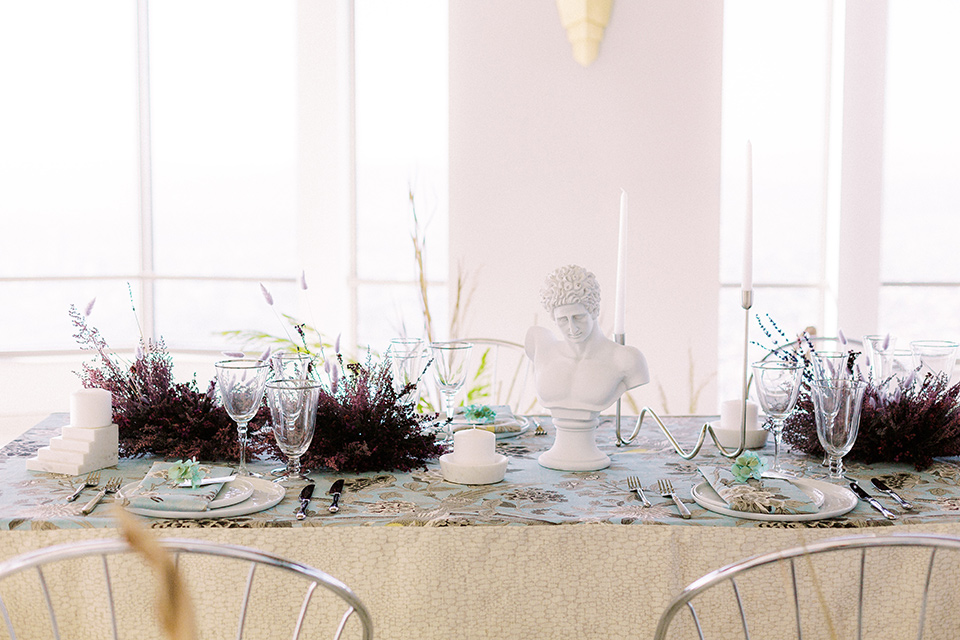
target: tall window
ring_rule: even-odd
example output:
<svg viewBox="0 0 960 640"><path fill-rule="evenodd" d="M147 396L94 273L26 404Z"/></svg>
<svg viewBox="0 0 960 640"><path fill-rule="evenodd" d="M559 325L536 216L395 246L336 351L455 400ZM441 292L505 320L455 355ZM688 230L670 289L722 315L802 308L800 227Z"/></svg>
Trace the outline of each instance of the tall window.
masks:
<svg viewBox="0 0 960 640"><path fill-rule="evenodd" d="M907 340L941 337L960 340L960 263L955 256L960 229L960 87L956 79L955 63L960 59L960 44L955 35L960 22L960 4L946 0L929 0L921 3L896 0L890 2L888 39L883 211L882 216L882 258L880 302L880 327L898 337L898 346L907 346Z"/></svg>
<svg viewBox="0 0 960 640"><path fill-rule="evenodd" d="M746 186L746 142L753 145L754 276L755 290L753 314L769 315L787 330L798 331L809 325L824 326L826 221L825 182L829 47L829 2L771 3L760 1L733 0L725 3L723 69L720 305L719 382L721 397L737 397L740 387L744 313L739 302ZM751 320L751 336L759 334L755 321Z"/></svg>
<svg viewBox="0 0 960 640"><path fill-rule="evenodd" d="M720 394L734 398L739 391L743 316L738 294L744 183L744 143L749 137L754 143L755 281L755 314L768 314L790 334L814 326L820 335L836 336L840 317L866 317L875 331L892 333L903 347L916 338L960 339L960 266L951 257L960 228L960 184L955 177L960 173L960 126L955 115L960 108L960 86L952 80L960 46L952 35L960 21L960 7L946 0L917 3L904 0L848 5L842 1L770 3L753 0L728 0L725 4L723 87L723 139ZM872 162L876 147L882 149L882 172L874 183L857 176L857 162ZM844 190L874 193L879 206L865 212L857 203L840 207ZM837 272L848 289L872 288L879 305L858 310L871 299L838 295ZM876 51L845 50L847 40L859 47L865 42L863 29L882 29L883 33L866 33ZM873 117L875 130L846 137L846 130ZM870 265L855 263L873 255L880 262L879 278L870 278ZM868 101L844 101L844 86L869 97ZM766 342L755 322L751 324L751 337ZM883 142L865 151L863 140ZM863 70L865 57L872 69Z"/></svg>
<svg viewBox="0 0 960 640"><path fill-rule="evenodd" d="M141 327L151 337L163 337L170 349L219 350L225 347L221 331L246 328L281 334L282 328L259 294L258 282L267 285L280 312L298 313L297 280L304 257L298 253L298 134L298 65L306 43L298 37L298 0L140 0L148 21L129 0L0 2L0 82L6 97L0 103L0 301L0 354L75 349L66 309L96 298L96 324L117 348L135 344ZM389 2L359 2L352 21L356 75L343 90L356 94L357 229L346 257L355 264L356 278L336 282L308 273L311 287L347 287L360 309L360 327L322 327L328 334L342 331L375 348L405 325L420 323L419 275L414 268L408 184L413 188L428 249L425 276L435 310L445 310L446 246L446 4L435 0L400 9ZM322 237L306 251L325 251ZM148 87L146 108L137 98ZM149 169L141 181L141 159Z"/></svg>

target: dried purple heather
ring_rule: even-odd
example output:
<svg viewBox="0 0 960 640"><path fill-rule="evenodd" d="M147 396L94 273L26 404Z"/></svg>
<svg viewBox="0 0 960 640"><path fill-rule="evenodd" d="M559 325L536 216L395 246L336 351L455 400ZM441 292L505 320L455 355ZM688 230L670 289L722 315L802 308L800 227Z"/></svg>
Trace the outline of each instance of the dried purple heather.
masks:
<svg viewBox="0 0 960 640"><path fill-rule="evenodd" d="M270 293L262 283L260 285L261 292L265 300L269 306L273 306L274 302L272 295Z"/></svg>

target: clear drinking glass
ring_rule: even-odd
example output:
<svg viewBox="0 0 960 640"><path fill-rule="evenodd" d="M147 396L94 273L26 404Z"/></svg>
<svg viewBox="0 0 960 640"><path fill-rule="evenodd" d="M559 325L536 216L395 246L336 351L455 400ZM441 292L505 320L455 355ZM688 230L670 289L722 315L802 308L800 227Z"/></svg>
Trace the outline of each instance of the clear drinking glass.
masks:
<svg viewBox="0 0 960 640"><path fill-rule="evenodd" d="M272 429L277 445L288 460L286 468L274 482L309 481L308 470L301 469L300 458L308 449L314 436L318 401L322 386L319 381L296 379L281 379L268 382L266 386L268 402L271 411Z"/></svg>
<svg viewBox="0 0 960 640"><path fill-rule="evenodd" d="M238 359L215 362L219 392L224 408L228 414L237 424L238 436L240 444L240 454L238 474L260 477L263 475L251 472L246 468L246 451L248 439L248 424L257 413L261 405L270 368L269 364L259 360Z"/></svg>
<svg viewBox="0 0 960 640"><path fill-rule="evenodd" d="M782 446L782 434L784 418L795 408L803 372L803 364L776 360L755 362L752 366L757 395L764 412L772 419L775 449L773 471L784 473L780 459L780 453Z"/></svg>
<svg viewBox="0 0 960 640"><path fill-rule="evenodd" d="M388 352L390 358L395 390L399 394L410 385L414 385L408 392L399 396L399 401L404 404L416 404L419 399L419 391L418 382L422 373L421 367L424 353L424 343L422 339L416 338L397 338L390 341Z"/></svg>
<svg viewBox="0 0 960 640"><path fill-rule="evenodd" d="M449 342L435 342L430 345L434 360L433 367L435 380L444 402L444 411L446 418L446 435L442 442L449 443L453 441L453 431L454 401L457 394L463 386L466 379L468 362L473 345L469 342L457 341Z"/></svg>
<svg viewBox="0 0 960 640"><path fill-rule="evenodd" d="M881 357L883 352L893 350L896 344L896 338L889 335L864 335L862 341L863 347L869 368L871 382L876 385L881 383L886 377L882 371L882 362Z"/></svg>
<svg viewBox="0 0 960 640"><path fill-rule="evenodd" d="M317 379L316 356L302 351L280 351L272 354L270 360L275 379L297 379L302 380Z"/></svg>
<svg viewBox="0 0 960 640"><path fill-rule="evenodd" d="M893 385L906 380L914 369L913 358L913 351L909 349L889 349L880 353L879 352L880 368L879 380L873 382L878 385L890 381Z"/></svg>
<svg viewBox="0 0 960 640"><path fill-rule="evenodd" d="M925 378L929 374L936 375L942 373L949 379L952 375L958 348L958 343L944 340L923 340L910 342L913 353L914 365L921 379Z"/></svg>
<svg viewBox="0 0 960 640"><path fill-rule="evenodd" d="M824 379L833 380L838 379L849 378L853 375L848 365L849 361L849 354L845 352L833 351L815 351L812 358L816 379Z"/></svg>
<svg viewBox="0 0 960 640"><path fill-rule="evenodd" d="M844 473L842 457L848 453L854 444L858 433L863 394L866 388L866 382L842 379L843 380L819 380L811 383L818 438L829 459L829 476L833 479L842 479Z"/></svg>

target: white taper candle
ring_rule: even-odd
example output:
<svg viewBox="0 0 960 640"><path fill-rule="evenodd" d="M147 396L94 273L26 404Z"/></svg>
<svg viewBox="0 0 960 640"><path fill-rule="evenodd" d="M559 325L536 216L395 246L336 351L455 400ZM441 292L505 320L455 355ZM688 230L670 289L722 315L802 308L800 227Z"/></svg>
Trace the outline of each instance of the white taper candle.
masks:
<svg viewBox="0 0 960 640"><path fill-rule="evenodd" d="M627 244L627 193L621 188L618 252L614 324L613 331L615 335L625 333L625 289Z"/></svg>
<svg viewBox="0 0 960 640"><path fill-rule="evenodd" d="M752 267L753 255L753 190L752 167L752 143L747 140L746 155L746 195L743 262L742 284L741 288L743 292L750 292L753 287Z"/></svg>

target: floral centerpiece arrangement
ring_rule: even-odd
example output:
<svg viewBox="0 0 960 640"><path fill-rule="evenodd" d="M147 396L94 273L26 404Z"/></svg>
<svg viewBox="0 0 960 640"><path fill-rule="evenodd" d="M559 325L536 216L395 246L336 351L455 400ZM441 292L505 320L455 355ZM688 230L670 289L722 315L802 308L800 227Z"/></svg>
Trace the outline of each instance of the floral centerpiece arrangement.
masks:
<svg viewBox="0 0 960 640"><path fill-rule="evenodd" d="M113 354L98 330L87 322L93 302L82 312L72 305L68 311L75 329L74 337L82 348L97 352L94 361L83 364L79 376L84 386L107 389L113 396L113 420L118 424L120 454L125 457L153 455L184 460L239 460L240 447L235 424L218 401L214 380L201 392L195 379L185 383L173 382L173 361L163 342L142 340L131 363ZM388 470L406 471L424 466L427 460L438 457L444 451L428 428L436 416L417 413L415 407L398 401L409 389L395 389L389 360L374 361L372 353L365 364L346 362L339 352L339 338L331 345L337 355L328 359L311 353L304 325L296 324L299 345L290 340L295 349L316 358L313 376L327 378L319 400L315 437L302 459L307 466L353 472ZM282 458L269 431L269 412L264 404L251 424L252 437L248 443L248 453L257 457ZM265 299L272 305L272 296L261 286ZM266 360L270 354L269 347L259 359ZM317 343L323 351L323 340Z"/></svg>
<svg viewBox="0 0 960 640"><path fill-rule="evenodd" d="M929 467L935 457L960 455L960 383L951 386L948 377L942 374L921 376L915 371L904 378L894 377L875 382L866 376L857 362L858 353L846 340L840 331L839 341L847 350L847 375L868 383L863 398L858 436L851 450L844 458L866 463L889 462L913 464L919 471ZM796 408L784 422L783 435L784 442L810 455L822 457L824 452L817 435L816 418L811 385L816 376L813 365L815 349L811 338L804 332L794 339L772 349L772 356L802 362L805 368ZM773 330L763 328L766 335L777 343L775 333L784 338L783 332L770 320Z"/></svg>
<svg viewBox="0 0 960 640"><path fill-rule="evenodd" d="M82 312L72 305L69 312L75 331L74 337L82 348L96 352L96 359L83 365L78 375L84 387L105 389L113 395L113 420L118 426L120 456L135 457L150 454L171 458L202 460L227 460L239 458L240 450L235 423L217 401L214 381L201 392L195 379L185 383L178 383L173 381L173 361L162 340L155 342L142 340L133 361L129 363L110 353L107 343L98 330L86 322L92 308L92 303ZM250 453L256 455L269 451L269 445L263 439L254 439L248 444ZM251 424L263 427L268 412L264 407Z"/></svg>
<svg viewBox="0 0 960 640"><path fill-rule="evenodd" d="M376 361L371 353L365 363L345 363L339 352L333 365L325 365L324 370L330 372L329 388L321 391L318 405L315 434L310 447L301 459L307 467L322 467L341 472L357 472L387 470L407 471L424 466L427 460L439 457L444 450L427 427L436 417L432 414L417 414L415 404L400 402L400 398L412 389L395 389L389 360Z"/></svg>

